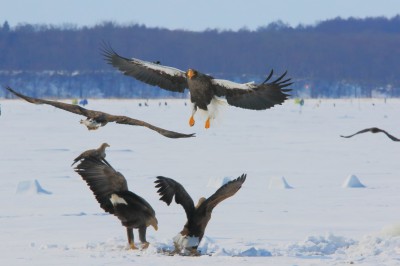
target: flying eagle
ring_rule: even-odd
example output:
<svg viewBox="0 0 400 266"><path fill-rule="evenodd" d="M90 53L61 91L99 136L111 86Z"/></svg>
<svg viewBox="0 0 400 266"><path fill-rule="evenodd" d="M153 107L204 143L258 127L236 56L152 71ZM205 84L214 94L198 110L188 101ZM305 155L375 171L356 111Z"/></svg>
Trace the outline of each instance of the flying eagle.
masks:
<svg viewBox="0 0 400 266"><path fill-rule="evenodd" d="M274 71L271 71L265 81L260 84L252 82L242 84L227 80L217 79L193 69L188 69L186 72L178 69L162 65L133 58L129 59L121 56L114 51L110 46L104 45L103 54L107 62L117 68L125 74L145 83L175 92L183 92L187 88L190 92L190 96L192 104L192 114L189 120L189 125L193 126L195 122L194 115L198 108L207 111L207 119L205 123L205 128L210 128L210 119L216 118L214 112L217 107L218 97L225 97L228 104L245 109L258 110L268 109L278 104L281 104L290 96L285 93L292 89L284 89L292 84L289 79L284 79L286 72L273 81L270 81Z"/></svg>
<svg viewBox="0 0 400 266"><path fill-rule="evenodd" d="M106 155L105 151L106 147L110 147L110 145L106 143L103 143L99 148L95 149L85 150L87 151L82 152L79 156L74 159L74 161L71 166L72 166L79 161L84 159L86 158L93 157L99 160L103 160L106 164L110 166L110 165L105 159Z"/></svg>
<svg viewBox="0 0 400 266"><path fill-rule="evenodd" d="M146 127L157 132L162 135L169 138L182 138L193 137L195 134L184 134L176 132L163 129L155 126L143 121L131 118L126 116L112 115L104 112L91 110L86 109L78 105L64 103L62 102L52 101L29 97L15 91L12 88L8 87L6 89L12 93L25 100L31 103L38 104L47 104L63 110L71 112L80 115L84 116L88 119L84 120L81 120L80 123L85 125L89 130L97 130L100 126L104 126L110 122L114 122L118 124L122 124Z"/></svg>
<svg viewBox="0 0 400 266"><path fill-rule="evenodd" d="M384 130L380 129L376 127L371 127L373 128L368 128L357 132L351 135L345 136L341 135L341 137L345 138L349 138L354 136L355 135L368 132L375 133L383 132L381 133L383 133L393 141L400 141L400 139L397 138L390 134Z"/></svg>
<svg viewBox="0 0 400 266"><path fill-rule="evenodd" d="M146 231L148 226L153 226L155 230L158 230L158 222L155 216L155 212L148 202L134 193L128 190L128 186L125 177L120 173L115 170L109 165L95 157L89 157L83 159L74 170L78 173L91 189L100 205L103 210L118 217L124 227L125 225L127 232L128 242L131 249L137 249L134 242L133 228L138 229L139 233L139 238L143 248L147 248L149 244L146 240Z"/></svg>
<svg viewBox="0 0 400 266"><path fill-rule="evenodd" d="M165 202L169 206L174 196L175 196L175 202L182 205L186 213L187 221L182 231L174 237L173 241L175 246L176 252L180 252L193 254L197 254L197 248L203 237L207 224L211 218L211 214L214 208L222 201L234 195L239 190L246 179L246 173L236 179L229 182L222 186L211 196L207 200L203 197L199 199L198 203L195 207L193 200L183 187L181 184L170 178L159 176L155 182L161 200Z"/></svg>

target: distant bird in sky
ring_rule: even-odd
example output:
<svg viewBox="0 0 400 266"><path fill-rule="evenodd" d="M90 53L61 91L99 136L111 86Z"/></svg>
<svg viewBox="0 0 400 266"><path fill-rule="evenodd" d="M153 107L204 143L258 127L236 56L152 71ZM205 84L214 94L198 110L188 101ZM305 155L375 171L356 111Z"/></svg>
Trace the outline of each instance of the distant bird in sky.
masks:
<svg viewBox="0 0 400 266"><path fill-rule="evenodd" d="M161 197L160 199L168 205L172 202L173 197L175 197L175 203L182 205L186 213L187 221L182 231L177 235L173 239L176 251L180 253L196 255L197 253L197 248L204 235L207 224L211 218L211 214L214 208L222 201L234 195L239 190L246 179L246 173L237 178L227 183L222 186L212 195L207 199L203 197L199 199L198 203L195 207L193 200L183 187L181 184L170 178L159 176L157 178L155 187L158 188L158 192Z"/></svg>
<svg viewBox="0 0 400 266"><path fill-rule="evenodd" d="M205 123L205 128L210 128L210 120L215 118L215 112L218 102L218 97L222 97L226 98L228 104L245 109L258 110L268 109L276 105L281 104L287 99L289 95L285 93L292 89L284 89L292 84L289 79L284 79L286 72L273 81L270 81L274 71L271 71L265 81L260 84L252 82L242 84L227 80L217 79L193 69L188 69L186 72L175 68L138 59L133 58L129 59L121 56L114 51L110 46L104 45L103 54L107 62L117 68L125 74L145 83L168 90L183 93L186 88L189 89L192 106L192 114L189 120L189 126L195 125L194 115L198 108L207 111L207 119Z"/></svg>
<svg viewBox="0 0 400 266"><path fill-rule="evenodd" d="M121 173L116 171L112 166L94 157L89 157L83 159L75 168L75 170L89 186L103 210L118 217L124 227L125 225L127 232L128 242L131 249L137 249L134 243L134 238L133 229L138 229L139 233L139 238L143 248L147 248L149 244L146 239L146 231L148 226L153 226L155 230L158 230L158 222L155 216L155 212L148 202L136 194L128 190L128 186L125 178Z"/></svg>
<svg viewBox="0 0 400 266"><path fill-rule="evenodd" d="M110 145L106 143L102 143L100 147L96 149L93 149L87 150L83 152L77 157L74 160L74 161L71 166L72 166L79 161L84 159L86 158L93 157L99 160L103 160L106 164L110 166L110 164L105 160L106 155L105 151L106 147L110 147Z"/></svg>
<svg viewBox="0 0 400 266"><path fill-rule="evenodd" d="M400 139L397 138L390 134L384 130L380 129L376 127L374 127L370 128L364 129L355 133L351 135L345 136L341 135L341 137L345 138L349 138L354 136L355 135L368 132L375 133L379 133L379 132L383 133L392 140L395 141L400 141Z"/></svg>
<svg viewBox="0 0 400 266"><path fill-rule="evenodd" d="M104 126L110 122L114 122L118 124L132 125L137 126L141 126L146 127L157 132L162 135L169 138L184 138L193 137L195 134L184 134L160 128L143 121L135 119L125 116L113 115L99 111L89 110L77 105L64 103L62 102L46 100L35 98L29 97L15 91L12 88L8 87L6 89L12 93L25 100L31 103L38 104L45 104L50 105L63 110L73 113L84 116L88 119L84 120L81 120L80 123L85 125L89 130L97 130L100 126Z"/></svg>

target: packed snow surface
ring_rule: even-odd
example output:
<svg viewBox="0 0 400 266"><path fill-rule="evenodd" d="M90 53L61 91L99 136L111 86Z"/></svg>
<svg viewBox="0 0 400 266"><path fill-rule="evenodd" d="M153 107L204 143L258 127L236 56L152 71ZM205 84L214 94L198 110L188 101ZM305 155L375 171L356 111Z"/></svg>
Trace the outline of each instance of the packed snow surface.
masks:
<svg viewBox="0 0 400 266"><path fill-rule="evenodd" d="M88 100L87 108L134 117L164 128L185 133L196 133L196 137L187 139L168 139L146 128L114 124L110 123L96 131L89 131L78 122L82 117L45 105L34 105L21 100L1 100L0 133L0 200L2 204L0 215L0 265L256 265L400 265L400 173L399 160L400 144L392 141L383 134L363 134L347 140L339 136L374 126L384 129L396 136L400 136L400 100L387 99L327 100L306 100L300 111L292 99L267 111L251 111L223 105L216 119L208 130L204 130L204 120L197 116L194 128L187 126L191 110L187 100L148 100L144 106L145 100ZM105 141L111 145L107 150L107 161L125 176L130 189L148 201L154 208L159 224L159 231L149 227L147 231L148 249L135 251L127 249L126 232L116 217L104 213L86 184L70 165L75 157L85 150L96 148ZM173 239L183 228L186 218L183 208L174 202L169 206L160 200L154 185L155 177L160 175L173 178L183 185L196 203L200 197L211 195L224 183L237 177L247 172L247 179L239 191L216 207L198 249L204 255L195 257L167 255L173 248ZM358 176L366 187L362 189L343 189L342 184L350 172ZM290 184L293 189L269 189L271 179L275 177L279 188ZM139 240L135 229L135 242Z"/></svg>

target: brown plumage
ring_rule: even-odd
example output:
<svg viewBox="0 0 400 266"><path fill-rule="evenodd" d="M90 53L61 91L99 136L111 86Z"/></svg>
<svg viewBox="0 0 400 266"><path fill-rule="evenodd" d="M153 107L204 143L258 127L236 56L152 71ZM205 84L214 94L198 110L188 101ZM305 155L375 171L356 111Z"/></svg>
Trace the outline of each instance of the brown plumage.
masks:
<svg viewBox="0 0 400 266"><path fill-rule="evenodd" d="M93 157L86 157L74 169L89 186L103 210L118 217L124 227L126 227L128 240L131 249L135 249L133 229L139 229L139 238L142 244L142 248L147 248L149 244L146 239L146 231L148 226L152 225L156 231L158 228L158 223L153 209L149 203L139 196L128 190L128 186L125 178L121 173L114 170L112 166L97 158Z"/></svg>
<svg viewBox="0 0 400 266"><path fill-rule="evenodd" d="M114 122L118 124L132 125L137 126L141 126L146 127L157 132L162 135L169 138L182 138L193 137L195 134L184 134L172 131L157 127L143 121L135 119L125 116L113 115L99 111L89 110L77 105L54 101L46 100L35 98L29 97L15 91L12 88L8 87L6 89L17 96L31 103L36 104L45 104L50 105L63 110L73 113L84 116L88 119L84 120L80 120L82 124L86 125L89 130L94 130L100 127L105 125L110 122Z"/></svg>
<svg viewBox="0 0 400 266"><path fill-rule="evenodd" d="M400 139L397 138L390 134L384 130L380 129L376 127L374 127L370 128L364 129L355 133L351 135L345 136L341 135L341 137L345 138L349 138L354 136L358 134L369 132L374 133L383 133L393 141L400 141Z"/></svg>
<svg viewBox="0 0 400 266"><path fill-rule="evenodd" d="M173 197L175 197L175 203L182 205L186 213L187 221L182 231L174 238L174 242L177 252L185 252L196 253L196 249L203 237L207 224L211 218L211 214L214 208L222 201L234 195L239 190L246 179L246 173L236 179L229 182L222 186L212 195L208 199L200 198L198 203L195 207L193 200L183 187L181 184L170 178L159 176L155 182L160 196L160 200L164 201L168 206L172 201Z"/></svg>
<svg viewBox="0 0 400 266"><path fill-rule="evenodd" d="M117 68L125 74L145 83L168 90L178 92L183 92L187 88L190 92L190 98L193 105L192 115L189 121L190 126L194 125L194 115L198 108L207 111L208 115L205 126L207 129L210 125L210 120L216 116L213 112L216 108L216 103L217 97L225 97L228 104L242 108L254 110L265 110L282 103L290 96L285 93L290 91L290 89L284 89L292 84L289 79L284 79L286 72L275 80L270 81L274 71L271 71L268 77L260 84L256 84L251 82L242 84L234 82L228 80L216 79L209 75L201 73L193 69L188 69L186 72L178 69L134 58L129 59L121 56L114 51L110 46L104 45L103 54L107 62Z"/></svg>
<svg viewBox="0 0 400 266"><path fill-rule="evenodd" d="M109 164L105 159L106 155L105 151L106 147L110 147L110 145L106 143L103 143L99 148L95 149L85 150L87 151L82 152L79 156L74 159L74 161L71 166L72 166L77 162L83 159L91 157L95 158L101 161L102 159L108 166Z"/></svg>

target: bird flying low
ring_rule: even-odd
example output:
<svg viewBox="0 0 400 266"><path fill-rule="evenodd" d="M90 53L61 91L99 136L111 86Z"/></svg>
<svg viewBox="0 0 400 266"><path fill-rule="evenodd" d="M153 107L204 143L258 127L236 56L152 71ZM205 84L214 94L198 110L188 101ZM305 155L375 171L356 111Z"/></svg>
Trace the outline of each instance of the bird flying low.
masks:
<svg viewBox="0 0 400 266"><path fill-rule="evenodd" d="M92 191L103 210L118 217L124 227L125 225L127 232L128 242L131 249L137 249L134 243L134 239L133 228L138 229L139 233L139 238L141 242L141 248L147 248L149 244L146 239L146 231L148 226L153 226L155 230L158 230L158 222L155 216L155 212L148 202L134 193L128 190L128 186L124 176L109 165L95 157L85 157L74 169L86 182Z"/></svg>
<svg viewBox="0 0 400 266"><path fill-rule="evenodd" d="M358 134L369 132L374 133L379 133L379 132L383 133L389 138L393 141L400 141L400 139L397 138L390 134L384 130L380 129L376 127L374 127L370 128L364 129L355 133L351 135L345 136L341 135L341 137L345 138L349 138L354 136Z"/></svg>
<svg viewBox="0 0 400 266"><path fill-rule="evenodd" d="M195 255L197 254L197 248L203 237L207 224L211 218L211 214L214 208L222 201L234 195L239 190L246 179L246 174L242 174L240 177L227 183L222 186L212 195L207 199L203 197L199 199L198 203L195 207L193 200L183 187L181 184L170 178L159 176L155 182L160 196L160 200L165 202L169 206L175 196L175 203L182 205L186 213L187 221L182 231L174 237L173 241L175 246L175 252L180 253Z"/></svg>
<svg viewBox="0 0 400 266"><path fill-rule="evenodd" d="M260 84L252 82L242 84L227 80L220 79L216 79L209 75L200 72L194 69L188 69L186 72L179 69L134 58L129 59L121 56L114 51L109 45L104 45L103 50L103 54L107 62L121 71L125 74L145 83L167 90L184 93L185 89L189 89L192 106L192 114L189 120L189 126L195 125L194 115L198 108L207 111L207 119L205 123L205 128L210 128L210 120L215 118L214 110L216 110L218 101L218 97L225 97L228 104L245 109L258 110L265 110L282 103L290 96L286 93L292 89L284 89L292 84L289 79L284 79L287 72L283 73L280 77L270 82L273 72L272 70L265 81Z"/></svg>
<svg viewBox="0 0 400 266"><path fill-rule="evenodd" d="M85 125L89 130L97 130L100 126L104 126L110 122L114 122L118 124L132 125L137 126L141 126L146 127L157 132L162 135L169 138L184 138L193 137L195 134L185 134L167 130L162 128L157 127L146 122L125 116L116 115L112 115L104 112L91 110L86 109L78 105L64 103L62 102L46 100L35 98L29 97L15 91L12 88L8 87L6 89L17 96L31 103L36 104L45 104L50 105L63 110L73 113L84 116L88 119L84 120L81 120L80 123Z"/></svg>

